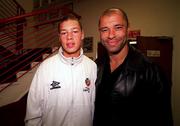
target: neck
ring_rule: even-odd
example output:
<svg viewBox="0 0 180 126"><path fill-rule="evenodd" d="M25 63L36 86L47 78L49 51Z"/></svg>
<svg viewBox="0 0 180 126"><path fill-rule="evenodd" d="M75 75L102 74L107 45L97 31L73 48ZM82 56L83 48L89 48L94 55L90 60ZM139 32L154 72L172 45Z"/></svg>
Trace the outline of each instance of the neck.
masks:
<svg viewBox="0 0 180 126"><path fill-rule="evenodd" d="M68 58L71 57L75 57L75 58L80 56L81 54L81 48L79 49L74 52L68 52L62 48L63 52L62 50L63 57L64 56Z"/></svg>
<svg viewBox="0 0 180 126"><path fill-rule="evenodd" d="M124 47L119 53L115 54L111 54L110 57L110 62L111 72L113 72L117 67L123 63L128 53L128 45L125 45Z"/></svg>
<svg viewBox="0 0 180 126"><path fill-rule="evenodd" d="M72 53L67 53L63 52L62 54L66 57L68 58L71 57L79 57L80 56L80 52L74 53L70 54Z"/></svg>

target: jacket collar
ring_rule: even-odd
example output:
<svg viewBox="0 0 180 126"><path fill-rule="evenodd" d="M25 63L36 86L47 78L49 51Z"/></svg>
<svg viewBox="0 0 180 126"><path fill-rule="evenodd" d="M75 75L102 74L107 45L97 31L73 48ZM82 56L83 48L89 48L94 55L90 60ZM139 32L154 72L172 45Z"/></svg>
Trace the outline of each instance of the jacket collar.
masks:
<svg viewBox="0 0 180 126"><path fill-rule="evenodd" d="M60 59L63 63L71 65L76 65L80 63L82 61L83 57L83 50L81 47L80 55L77 57L65 57L63 54L63 50L61 46L59 50Z"/></svg>
<svg viewBox="0 0 180 126"><path fill-rule="evenodd" d="M137 49L130 45L129 46L129 51L125 61L126 69L129 70L135 71L144 70L146 67L144 63L145 62L149 62L150 64L150 60L146 57Z"/></svg>
<svg viewBox="0 0 180 126"><path fill-rule="evenodd" d="M124 69L126 72L129 71L136 71L143 70L145 67L143 62L145 61L150 62L146 57L142 55L140 51L135 48L131 45L127 45L129 46L129 50L128 54L125 59L122 65L125 66ZM100 65L106 66L107 64L108 62L109 64L109 57L107 52L105 52L103 56L104 57L100 57L102 58L96 60L96 62L98 66L99 67L103 67Z"/></svg>

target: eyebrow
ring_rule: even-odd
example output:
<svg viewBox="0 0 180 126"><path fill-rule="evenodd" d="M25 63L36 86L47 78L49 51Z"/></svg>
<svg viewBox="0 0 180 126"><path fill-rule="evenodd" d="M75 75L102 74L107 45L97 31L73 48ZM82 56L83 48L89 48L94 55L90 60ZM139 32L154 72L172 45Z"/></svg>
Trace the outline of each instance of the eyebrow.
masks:
<svg viewBox="0 0 180 126"><path fill-rule="evenodd" d="M103 27L98 28L100 29L109 28L105 26Z"/></svg>
<svg viewBox="0 0 180 126"><path fill-rule="evenodd" d="M117 24L114 26L126 26L123 24Z"/></svg>
<svg viewBox="0 0 180 126"><path fill-rule="evenodd" d="M113 26L116 26L114 27L118 26L125 27L125 25L123 24L117 24ZM106 26L102 26L104 27L100 27L99 29L109 28Z"/></svg>
<svg viewBox="0 0 180 126"><path fill-rule="evenodd" d="M76 30L81 30L81 28L77 27L73 27L72 30L78 29ZM60 29L60 31L67 31L67 29Z"/></svg>

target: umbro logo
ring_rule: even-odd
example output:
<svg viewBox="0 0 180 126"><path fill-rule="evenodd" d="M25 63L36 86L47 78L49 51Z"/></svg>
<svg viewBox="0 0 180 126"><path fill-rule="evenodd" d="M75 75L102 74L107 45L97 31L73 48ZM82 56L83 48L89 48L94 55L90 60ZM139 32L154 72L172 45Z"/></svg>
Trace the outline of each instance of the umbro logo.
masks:
<svg viewBox="0 0 180 126"><path fill-rule="evenodd" d="M51 85L52 87L51 86L50 90L54 89L61 88L60 83L61 82L53 81Z"/></svg>

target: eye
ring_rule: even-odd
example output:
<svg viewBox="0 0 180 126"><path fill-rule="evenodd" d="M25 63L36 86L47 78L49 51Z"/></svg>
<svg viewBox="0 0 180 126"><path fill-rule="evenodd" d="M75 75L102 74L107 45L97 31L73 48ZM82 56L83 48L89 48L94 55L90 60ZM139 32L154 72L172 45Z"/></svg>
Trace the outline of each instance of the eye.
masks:
<svg viewBox="0 0 180 126"><path fill-rule="evenodd" d="M100 32L102 32L103 33L108 31L108 28L100 28L100 30L99 28Z"/></svg>
<svg viewBox="0 0 180 126"><path fill-rule="evenodd" d="M68 33L66 31L62 31L61 30L60 35L66 35Z"/></svg>
<svg viewBox="0 0 180 126"><path fill-rule="evenodd" d="M118 30L116 31L123 29L123 26L121 25L117 25L116 27L115 25L115 30Z"/></svg>
<svg viewBox="0 0 180 126"><path fill-rule="evenodd" d="M79 30L73 30L73 33L79 33Z"/></svg>

